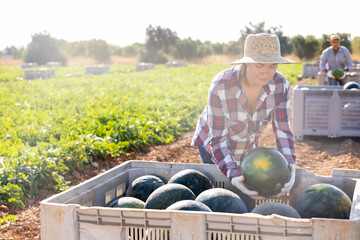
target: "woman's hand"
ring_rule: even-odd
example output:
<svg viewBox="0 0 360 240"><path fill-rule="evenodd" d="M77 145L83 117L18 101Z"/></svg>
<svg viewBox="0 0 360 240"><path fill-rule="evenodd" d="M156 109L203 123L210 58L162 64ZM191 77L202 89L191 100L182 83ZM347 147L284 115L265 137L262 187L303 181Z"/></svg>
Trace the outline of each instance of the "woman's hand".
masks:
<svg viewBox="0 0 360 240"><path fill-rule="evenodd" d="M293 186L295 182L296 168L294 164L290 164L291 176L289 182L284 184L283 189L282 187L281 192L276 196L279 197L283 195L287 192L290 191Z"/></svg>
<svg viewBox="0 0 360 240"><path fill-rule="evenodd" d="M255 191L249 190L244 184L244 179L245 179L243 175L240 176L232 178L231 182L233 186L234 186L240 190L240 191L254 199L259 200L267 199L265 197L261 196L260 197L257 191Z"/></svg>

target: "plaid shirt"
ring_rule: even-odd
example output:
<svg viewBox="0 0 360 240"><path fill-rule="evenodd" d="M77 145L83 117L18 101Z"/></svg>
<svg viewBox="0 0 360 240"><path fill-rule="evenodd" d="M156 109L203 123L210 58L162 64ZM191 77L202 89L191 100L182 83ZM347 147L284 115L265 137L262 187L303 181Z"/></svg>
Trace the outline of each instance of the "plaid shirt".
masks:
<svg viewBox="0 0 360 240"><path fill-rule="evenodd" d="M191 146L204 146L207 151L211 154L213 162L217 164L219 169L231 180L234 177L242 175L237 167L247 152L257 147L259 137L269 122L272 121L272 125L276 140L277 148L285 157L290 164L295 164L295 160L293 135L290 129L290 87L286 78L277 71L274 76L262 89L254 114L250 116L250 107L247 102L245 95L241 88L239 81L240 65L222 71L216 75L212 82L210 87L207 105L203 111L198 121L193 139L192 138Z"/></svg>

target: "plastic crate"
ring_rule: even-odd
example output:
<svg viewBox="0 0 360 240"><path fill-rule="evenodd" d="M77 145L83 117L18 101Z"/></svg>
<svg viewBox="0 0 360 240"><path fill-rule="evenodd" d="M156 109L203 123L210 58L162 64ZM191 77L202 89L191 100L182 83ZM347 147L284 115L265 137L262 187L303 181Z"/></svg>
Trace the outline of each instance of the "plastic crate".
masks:
<svg viewBox="0 0 360 240"><path fill-rule="evenodd" d="M303 75L302 73L303 78L313 77L312 78L319 76L318 75L318 71L319 73L320 69L319 63L315 64L310 64L310 63L308 64L303 64Z"/></svg>
<svg viewBox="0 0 360 240"><path fill-rule="evenodd" d="M302 86L296 85L293 90L293 132L295 140L303 140L303 135L313 135L334 137L349 136L360 136L360 90L343 90L343 87L339 86Z"/></svg>
<svg viewBox="0 0 360 240"><path fill-rule="evenodd" d="M24 79L26 80L43 79L47 79L51 78L55 76L55 70L53 69L48 69L44 68L46 69L27 70L24 70Z"/></svg>
<svg viewBox="0 0 360 240"><path fill-rule="evenodd" d="M110 72L110 70L109 66L105 65L98 65L96 66L86 66L85 69L85 74L90 74L99 75L106 74Z"/></svg>
<svg viewBox="0 0 360 240"><path fill-rule="evenodd" d="M142 209L125 209L104 207L115 198L124 195L127 187L135 178L147 174L154 174L168 181L172 175L184 169L196 169L207 175L211 180L214 186L228 189L238 194L244 201L249 211L262 201L255 201L239 192L214 165L202 164L182 164L141 161L133 161L126 162L104 173L61 193L44 200L40 203L41 217L41 239L45 240L54 239L73 240L71 239L92 240L96 239L107 240L118 239L125 240L193 240L236 240L241 239L252 240L259 239L263 240L272 239L310 240L339 239L360 239L360 171L334 169L332 177L320 177L303 169L297 169L295 185L288 195L281 198L266 200L280 202L295 206L301 194L306 187L316 183L330 183L340 188L352 199L353 203L349 219L324 219L320 218L304 219L289 218L277 215L264 216L249 214L238 214L207 212L183 211L173 211Z"/></svg>

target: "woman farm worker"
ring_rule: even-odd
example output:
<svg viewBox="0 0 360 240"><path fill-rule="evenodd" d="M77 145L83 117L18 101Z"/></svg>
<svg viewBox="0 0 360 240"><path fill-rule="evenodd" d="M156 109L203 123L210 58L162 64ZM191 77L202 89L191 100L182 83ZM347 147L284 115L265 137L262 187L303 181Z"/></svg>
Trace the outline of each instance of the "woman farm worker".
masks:
<svg viewBox="0 0 360 240"><path fill-rule="evenodd" d="M296 63L281 56L279 38L274 34L261 33L248 35L245 42L243 58L232 63L236 66L224 70L216 75L211 84L207 104L199 118L191 145L198 147L203 163L216 163L219 169L231 182L237 188L254 199L265 199L256 192L247 189L243 183L244 178L237 166L240 166L240 162L247 152L257 147L259 137L267 125L271 120L278 150L285 156L291 167L291 180L285 184L278 196L283 195L292 188L295 180L295 160L293 135L290 129L290 87L288 81L281 73L277 72L277 65L284 63Z"/></svg>

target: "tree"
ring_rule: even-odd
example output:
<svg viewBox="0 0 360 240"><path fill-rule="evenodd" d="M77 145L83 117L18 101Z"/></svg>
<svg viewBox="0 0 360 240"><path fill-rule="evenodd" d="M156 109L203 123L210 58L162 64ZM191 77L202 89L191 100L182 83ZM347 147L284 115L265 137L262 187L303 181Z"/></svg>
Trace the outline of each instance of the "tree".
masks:
<svg viewBox="0 0 360 240"><path fill-rule="evenodd" d="M106 41L102 40L99 40L93 39L88 42L88 52L90 57L94 58L97 62L98 63L109 63L110 61L110 52L109 47Z"/></svg>
<svg viewBox="0 0 360 240"><path fill-rule="evenodd" d="M293 47L293 53L298 57L301 59L305 58L305 38L301 35L296 35L291 39L291 43Z"/></svg>
<svg viewBox="0 0 360 240"><path fill-rule="evenodd" d="M241 50L239 46L238 42L234 41L230 41L225 47L225 51L224 49L225 54L227 54L231 56L240 56L238 55L243 54L243 49Z"/></svg>
<svg viewBox="0 0 360 240"><path fill-rule="evenodd" d="M69 55L72 56L76 57L77 56L86 56L88 55L87 51L87 47L88 47L87 41L76 41L72 43L71 42L69 49Z"/></svg>
<svg viewBox="0 0 360 240"><path fill-rule="evenodd" d="M150 24L146 31L146 36L147 36L145 44L145 51L142 52L140 56L140 61L150 62L155 63L165 63L167 60L166 54L169 54L171 50L171 47L175 45L178 38L176 33L167 28L163 28L159 26L153 28Z"/></svg>
<svg viewBox="0 0 360 240"><path fill-rule="evenodd" d="M320 46L319 41L312 35L310 35L305 38L304 53L305 60L306 59L314 59L315 56L319 54L320 50L319 48Z"/></svg>
<svg viewBox="0 0 360 240"><path fill-rule="evenodd" d="M212 44L212 52L215 54L224 54L224 48L225 48L224 44L218 43L214 43L216 44Z"/></svg>
<svg viewBox="0 0 360 240"><path fill-rule="evenodd" d="M123 56L126 57L133 57L137 56L140 52L142 48L142 45L139 43L135 43L129 46L124 47L122 50Z"/></svg>
<svg viewBox="0 0 360 240"><path fill-rule="evenodd" d="M197 42L191 39L191 38L181 40L179 39L176 44L175 49L173 54L175 58L188 60L193 59L197 57Z"/></svg>
<svg viewBox="0 0 360 240"><path fill-rule="evenodd" d="M61 62L64 66L66 63L66 56L58 41L50 36L46 31L42 33L37 33L32 36L32 41L28 44L24 58L24 62L35 62L40 65L44 65L48 62L53 61Z"/></svg>

